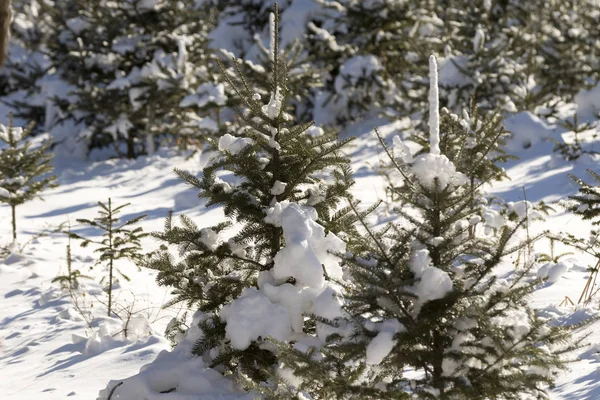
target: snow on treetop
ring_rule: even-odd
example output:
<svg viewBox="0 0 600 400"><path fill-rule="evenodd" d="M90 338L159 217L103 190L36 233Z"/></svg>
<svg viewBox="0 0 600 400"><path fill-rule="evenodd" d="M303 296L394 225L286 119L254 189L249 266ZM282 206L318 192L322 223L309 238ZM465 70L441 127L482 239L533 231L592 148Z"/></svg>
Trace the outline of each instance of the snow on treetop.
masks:
<svg viewBox="0 0 600 400"><path fill-rule="evenodd" d="M419 156L412 165L411 169L415 176L422 185L434 190L436 178L438 183L438 190L445 190L448 186L457 187L463 185L467 182L467 177L456 169L455 165L444 155L428 153Z"/></svg>
<svg viewBox="0 0 600 400"><path fill-rule="evenodd" d="M276 31L276 27L275 14L270 12L269 17L270 39L270 61L273 62L275 61L275 54L277 50L276 48L277 36L278 32Z"/></svg>
<svg viewBox="0 0 600 400"><path fill-rule="evenodd" d="M15 127L9 128L4 125L0 124L0 139L8 144L10 141L11 134L14 141L19 141L23 139L25 131L20 127ZM9 131L10 128L10 132Z"/></svg>
<svg viewBox="0 0 600 400"><path fill-rule="evenodd" d="M430 144L430 153L438 155L440 154L440 147L439 149L440 138L439 119L440 121L439 110L438 76L437 67L437 62L435 56L431 55L429 60L430 78L429 107L430 105L429 114Z"/></svg>

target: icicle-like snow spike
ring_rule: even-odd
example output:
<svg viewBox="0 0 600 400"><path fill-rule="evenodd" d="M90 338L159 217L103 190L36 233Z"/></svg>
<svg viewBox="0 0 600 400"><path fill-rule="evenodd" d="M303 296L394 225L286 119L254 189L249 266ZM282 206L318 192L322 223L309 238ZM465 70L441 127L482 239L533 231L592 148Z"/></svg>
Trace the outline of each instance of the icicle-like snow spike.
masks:
<svg viewBox="0 0 600 400"><path fill-rule="evenodd" d="M440 141L439 120L439 105L438 82L437 61L434 55L431 55L429 59L430 79L429 106L430 106L429 115L430 143L430 154L440 154L440 150L439 145Z"/></svg>
<svg viewBox="0 0 600 400"><path fill-rule="evenodd" d="M271 62L275 62L276 42L277 38L276 35L277 35L275 23L275 15L274 13L270 13L269 17L270 27L270 58Z"/></svg>

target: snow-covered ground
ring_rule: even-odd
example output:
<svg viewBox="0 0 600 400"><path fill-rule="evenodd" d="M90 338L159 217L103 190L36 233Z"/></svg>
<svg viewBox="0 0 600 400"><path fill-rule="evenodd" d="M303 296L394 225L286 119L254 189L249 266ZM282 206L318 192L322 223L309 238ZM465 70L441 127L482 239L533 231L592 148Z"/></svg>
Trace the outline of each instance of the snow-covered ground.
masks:
<svg viewBox="0 0 600 400"><path fill-rule="evenodd" d="M119 282L115 302L124 321L132 314L124 336L125 322L104 317L106 298L99 283L103 270L99 267L89 270L93 263L92 248L81 248L76 242L72 242L73 266L95 280L81 279L83 290L73 298L50 280L66 271L65 256L67 241L65 234L56 234L32 240L39 231L69 221L74 232L87 235L98 235L92 230L77 225L76 218L95 218L97 201L106 201L110 196L114 204L131 203L123 212L127 218L146 213L149 217L140 224L147 231L160 231L168 210L187 214L199 225L212 225L223 216L219 208L204 208L196 192L180 181L172 171L175 167L199 173L209 155L200 155L187 159L173 150L162 150L158 154L133 161L113 160L95 163L57 160L56 171L60 186L47 192L43 200L36 200L18 208L18 240L22 247L0 262L0 399L95 399L103 389L102 399L107 398L106 386L112 379L116 383L137 373L171 345L162 335L170 320L186 310L178 308L162 309L161 305L169 299L169 289L156 286L154 271L140 269L127 262L120 263L120 269L133 280ZM571 172L586 179L585 168L594 168L598 161L587 155L568 163L552 153L553 144L543 136L559 137L560 133L526 114L506 123L516 134L511 149L521 159L505 165L510 179L488 188L489 192L511 202L521 200L554 202L576 192L577 188L566 175ZM248 399L252 396L237 392L214 371L206 370L200 360L181 350L177 353L164 353L159 357L170 372L148 369L138 383L138 395L156 384L159 388L167 381L180 389L177 394L154 396L149 391L143 399ZM563 264L548 269L553 279L538 290L531 301L546 314L565 322L578 321L594 313L598 302L585 309L559 305L567 296L576 303L588 276L587 268L591 260L578 254L562 258ZM552 399L600 399L600 322L591 327L590 345L573 355L579 359L559 377ZM371 131L374 124L365 123L353 131L360 136L351 149L356 179L355 195L367 204L385 196L383 180L373 170L384 157ZM587 224L555 207L557 212L533 227L534 231L548 230L585 235L589 228ZM8 207L0 207L0 244L8 244L10 236L10 213ZM381 127L382 134L390 138L398 126L391 124ZM536 244L536 251L548 252L549 240L543 239ZM117 387L113 399L132 399ZM156 247L157 243L148 238L144 243L146 251ZM511 263L507 263L505 273L510 273ZM386 216L383 210L379 220L385 221ZM528 140L533 146L523 148ZM185 393L197 395L185 397Z"/></svg>

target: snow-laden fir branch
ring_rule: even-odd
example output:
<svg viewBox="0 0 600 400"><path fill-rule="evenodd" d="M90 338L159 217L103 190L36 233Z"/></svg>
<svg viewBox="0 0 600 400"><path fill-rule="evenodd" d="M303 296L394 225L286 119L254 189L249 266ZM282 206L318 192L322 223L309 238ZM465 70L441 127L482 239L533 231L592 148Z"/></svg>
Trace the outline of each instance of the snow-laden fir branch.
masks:
<svg viewBox="0 0 600 400"><path fill-rule="evenodd" d="M440 154L439 141L440 143L439 118L439 104L438 83L437 62L435 56L431 55L429 60L430 78L429 107L430 105L429 116L430 142L430 153L438 155Z"/></svg>

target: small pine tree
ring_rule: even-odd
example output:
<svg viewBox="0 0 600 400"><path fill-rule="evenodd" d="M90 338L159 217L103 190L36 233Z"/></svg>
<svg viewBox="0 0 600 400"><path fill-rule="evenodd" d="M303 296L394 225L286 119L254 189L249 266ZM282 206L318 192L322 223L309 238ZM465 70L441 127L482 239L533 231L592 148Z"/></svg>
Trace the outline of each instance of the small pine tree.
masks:
<svg viewBox="0 0 600 400"><path fill-rule="evenodd" d="M572 180L579 185L579 193L562 202L562 205L569 211L581 217L582 219L590 221L593 227L586 237L577 236L569 233L561 233L557 235L553 235L553 239L559 240L563 243L584 253L587 253L595 258L595 265L590 265L588 269L590 273L588 280L579 298L578 303L588 304L598 292L595 289L595 283L600 272L600 231L596 228L600 223L600 175L592 170L588 169L588 173L592 176L597 185L592 185L573 175L568 175Z"/></svg>
<svg viewBox="0 0 600 400"><path fill-rule="evenodd" d="M47 152L51 144L50 140L44 140L38 147L33 147L28 137L31 131L31 127L23 128L13 126L11 114L9 126L0 125L0 141L7 146L0 150L0 202L8 204L11 208L12 214L12 235L15 242L17 237L16 214L16 207L39 196L43 190L57 186L55 176L50 174L53 170L52 162L53 156Z"/></svg>
<svg viewBox="0 0 600 400"><path fill-rule="evenodd" d="M98 217L93 220L81 219L77 219L77 222L96 228L102 231L102 238L97 240L84 237L72 232L70 233L70 237L81 240L81 246L86 247L90 244L100 246L93 251L99 255L96 265L105 264L108 268L108 284L107 288L108 300L108 307L107 314L111 317L112 309L112 288L115 281L115 273L117 273L125 279L129 281L129 277L122 273L115 265L115 261L123 259L128 259L134 262L141 262L143 258L141 243L141 239L149 235L140 227L131 229L130 227L145 218L146 214L122 222L117 216L123 208L129 205L129 203L113 208L111 198L109 198L107 203L97 202L100 208Z"/></svg>
<svg viewBox="0 0 600 400"><path fill-rule="evenodd" d="M276 363L277 357L265 340L270 335L284 341L293 335L314 335L319 329L314 322L305 321L305 315L312 314L311 301L323 295L322 301L333 301L327 277L339 274L339 259L327 253L327 249L341 250L344 243L329 231L339 229L341 221L335 210L347 194L350 181L327 184L329 171L339 169L347 172L348 162L338 151L351 139L338 141L336 136L325 134L311 123L297 124L286 111L289 99L287 64L278 44L278 15L276 6L271 18L270 68L271 76L268 102L249 84L236 61L233 68L239 73L235 78L222 66L223 75L245 107L236 111L244 126L241 137L225 134L211 144L220 151L204 169L200 179L188 172L176 171L187 183L200 190L199 198L206 199L206 206L223 206L227 222L201 229L189 217L181 216L181 226L174 226L170 215L163 231L154 235L165 244L162 251L150 259L148 266L158 271L158 284L173 287L174 298L169 304L184 302L197 307L202 314L200 325L203 334L193 351L219 370L239 377L245 374L257 383L269 377L266 372ZM248 304L269 308L263 312L242 312ZM172 255L167 246L179 248L179 258ZM240 320L248 324L245 329L236 324ZM236 231L227 234L235 222Z"/></svg>
<svg viewBox="0 0 600 400"><path fill-rule="evenodd" d="M66 231L68 239L68 243L66 247L66 264L67 270L65 275L59 275L52 280L52 283L59 283L63 289L68 290L70 294L74 290L79 289L79 279L82 278L89 279L93 279L86 275L82 275L80 270L76 269L73 269L72 261L71 242L71 235L70 222L68 231Z"/></svg>
<svg viewBox="0 0 600 400"><path fill-rule="evenodd" d="M478 185L473 190L466 175L454 165L453 155L440 146L440 129L444 134L447 127L439 125L436 92L432 86L429 151L411 159L402 156L393 160L404 180L392 188L403 204L397 211L401 221L376 231L361 217L364 232L357 240L361 243L347 261L353 284L344 287L346 317L336 321L337 326L346 321L352 328L330 338L325 347L308 349L279 345L281 368L291 370L295 377L293 383L282 381L278 388L257 388L273 399L296 398L299 392L310 395L312 399L520 399L527 395L537 399L547 399L547 385L552 385L555 373L567 364L564 354L579 347L582 339L573 338L573 327L554 326L536 314L526 301L538 282L526 279L532 264L505 279L494 272L506 256L528 244L515 242L515 234L527 220L505 222L498 235L471 234L469 228L481 226L483 219L482 196L478 186L491 178L477 180ZM411 376L404 375L408 369L412 370Z"/></svg>
<svg viewBox="0 0 600 400"><path fill-rule="evenodd" d="M588 169L588 173L592 176L597 184L596 186L587 183L581 179L573 175L569 175L572 180L579 185L579 193L573 196L569 196L569 200L565 204L568 210L581 216L585 220L590 220L593 225L600 225L600 174Z"/></svg>

